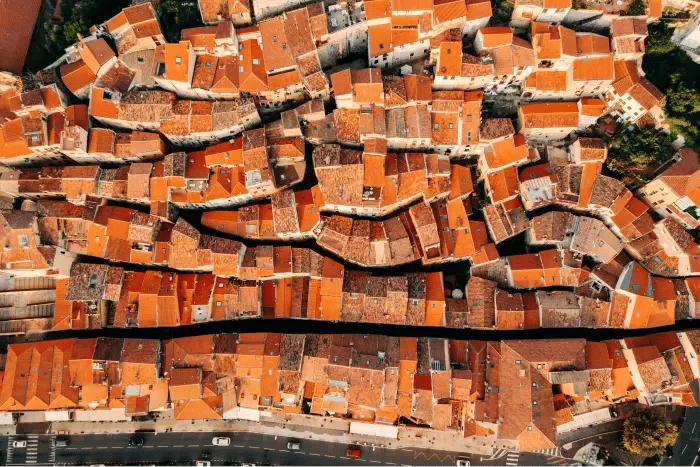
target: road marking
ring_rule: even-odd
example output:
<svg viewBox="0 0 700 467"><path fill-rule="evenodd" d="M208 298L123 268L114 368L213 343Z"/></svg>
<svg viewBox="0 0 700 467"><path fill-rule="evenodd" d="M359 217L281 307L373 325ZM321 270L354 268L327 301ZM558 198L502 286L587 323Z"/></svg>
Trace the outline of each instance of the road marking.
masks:
<svg viewBox="0 0 700 467"><path fill-rule="evenodd" d="M111 447L111 449L121 449L121 447L116 446L112 446L114 447Z"/></svg>
<svg viewBox="0 0 700 467"><path fill-rule="evenodd" d="M316 453L309 453L309 455L314 456L320 456L320 454Z"/></svg>
<svg viewBox="0 0 700 467"><path fill-rule="evenodd" d="M370 462L379 463L381 463L381 461L374 460L370 460Z"/></svg>
<svg viewBox="0 0 700 467"><path fill-rule="evenodd" d="M180 448L185 447L184 445L173 445L174 448Z"/></svg>
<svg viewBox="0 0 700 467"><path fill-rule="evenodd" d="M85 447L81 448L81 450L91 450L94 448L92 447Z"/></svg>
<svg viewBox="0 0 700 467"><path fill-rule="evenodd" d="M154 448L157 446L142 446L145 448Z"/></svg>
<svg viewBox="0 0 700 467"><path fill-rule="evenodd" d="M70 450L76 450L79 448L72 447L74 448L69 447L65 449ZM103 449L107 449L106 447Z"/></svg>
<svg viewBox="0 0 700 467"><path fill-rule="evenodd" d="M291 452L288 450L280 449L277 451L284 452Z"/></svg>
<svg viewBox="0 0 700 467"><path fill-rule="evenodd" d="M398 464L390 462L386 462L386 464L391 465L398 465Z"/></svg>
<svg viewBox="0 0 700 467"><path fill-rule="evenodd" d="M322 455L325 457L331 458L335 458L337 456L329 455Z"/></svg>
<svg viewBox="0 0 700 467"><path fill-rule="evenodd" d="M251 449L260 449L260 447L256 446L247 446Z"/></svg>
<svg viewBox="0 0 700 467"><path fill-rule="evenodd" d="M683 449L681 453L682 454L684 453L688 445L686 444Z"/></svg>
<svg viewBox="0 0 700 467"><path fill-rule="evenodd" d="M233 445L233 447L238 448L243 448L246 446L240 445Z"/></svg>
<svg viewBox="0 0 700 467"><path fill-rule="evenodd" d="M170 446L160 446L160 445L157 447L162 448L166 448Z"/></svg>
<svg viewBox="0 0 700 467"><path fill-rule="evenodd" d="M108 449L108 447L100 446L95 447L98 449ZM66 448L69 449L78 449L76 448Z"/></svg>
<svg viewBox="0 0 700 467"><path fill-rule="evenodd" d="M201 445L186 445L189 447L198 447Z"/></svg>
<svg viewBox="0 0 700 467"><path fill-rule="evenodd" d="M693 426L692 432L694 432L697 424L697 422L695 422Z"/></svg>
<svg viewBox="0 0 700 467"><path fill-rule="evenodd" d="M401 450L408 452L413 452L413 450L409 449L401 448Z"/></svg>

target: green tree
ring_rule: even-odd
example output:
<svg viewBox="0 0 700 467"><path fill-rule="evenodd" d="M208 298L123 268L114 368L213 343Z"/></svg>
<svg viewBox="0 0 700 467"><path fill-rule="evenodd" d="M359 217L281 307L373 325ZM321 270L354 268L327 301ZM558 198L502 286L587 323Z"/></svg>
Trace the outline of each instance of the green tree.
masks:
<svg viewBox="0 0 700 467"><path fill-rule="evenodd" d="M673 424L655 412L649 409L640 409L635 411L626 419L624 424L623 441L625 446L630 452L647 457L657 456L663 454L668 446L674 443L678 434L678 428Z"/></svg>
<svg viewBox="0 0 700 467"><path fill-rule="evenodd" d="M661 23L649 25L649 35L646 41L646 51L642 64L647 78L666 95L664 110L666 115L666 123L670 126L671 130L683 135L686 145L698 151L700 140L700 95L700 65L692 61L684 51L679 48L671 41L672 29Z"/></svg>
<svg viewBox="0 0 700 467"><path fill-rule="evenodd" d="M201 25L201 17L198 6L196 1L168 0L163 0L161 4L161 8L163 15L163 20L162 24L164 34L170 42L177 42L180 38L180 33L182 29Z"/></svg>
<svg viewBox="0 0 700 467"><path fill-rule="evenodd" d="M675 135L666 133L652 128L636 128L631 133L620 131L614 136L607 163L607 168L621 175L624 183L631 183L638 175L642 174L655 164L665 162L672 153L672 143L675 139Z"/></svg>
<svg viewBox="0 0 700 467"><path fill-rule="evenodd" d="M637 16L645 14L646 10L646 4L644 0L633 0L628 9L627 15L633 16Z"/></svg>
<svg viewBox="0 0 700 467"><path fill-rule="evenodd" d="M689 89L681 83L674 83L675 85L667 90L666 97L666 106L667 110L677 113L695 113L700 111L700 100L697 91L693 89Z"/></svg>

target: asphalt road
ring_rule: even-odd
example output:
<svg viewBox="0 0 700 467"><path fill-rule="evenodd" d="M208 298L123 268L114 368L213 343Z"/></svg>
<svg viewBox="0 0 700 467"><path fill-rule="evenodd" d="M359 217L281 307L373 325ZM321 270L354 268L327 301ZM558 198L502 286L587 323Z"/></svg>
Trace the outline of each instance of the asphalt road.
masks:
<svg viewBox="0 0 700 467"><path fill-rule="evenodd" d="M55 435L4 436L0 443L5 448L7 465L59 464L63 465L120 464L157 464L169 461L179 465L191 465L205 454L209 454L212 465L238 464L299 465L455 465L457 458L468 458L472 465L567 465L564 459L537 453L520 453L503 450L492 456L483 456L435 450L399 448L395 449L361 445L362 455L358 460L344 456L348 445L308 439L294 439L300 442L300 451L287 450L287 443L293 439L252 433L210 433L170 432L166 433L143 433L144 444L140 446L128 446L129 434L104 434L70 435L70 445L58 448L54 443ZM231 437L230 446L212 446L212 438L217 435ZM28 439L28 448L11 448L14 439Z"/></svg>
<svg viewBox="0 0 700 467"><path fill-rule="evenodd" d="M674 446L672 458L667 458L662 461L661 465L673 465L675 466L684 465L688 466L693 465L700 465L700 458L699 454L700 448L700 407L688 407L685 413L685 417L675 445Z"/></svg>

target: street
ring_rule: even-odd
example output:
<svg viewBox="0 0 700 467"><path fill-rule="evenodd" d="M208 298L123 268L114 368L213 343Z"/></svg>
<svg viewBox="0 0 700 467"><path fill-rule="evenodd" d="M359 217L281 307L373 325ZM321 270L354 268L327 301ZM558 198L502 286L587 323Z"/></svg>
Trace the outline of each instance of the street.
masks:
<svg viewBox="0 0 700 467"><path fill-rule="evenodd" d="M300 449L296 451L287 449L290 438L243 432L233 433L170 432L166 433L141 433L145 443L140 446L128 446L132 434L77 434L69 436L70 444L64 447L55 446L55 435L6 436L2 443L6 448L6 465L17 465L55 464L60 465L119 464L142 464L171 462L180 465L191 464L209 454L212 465L236 464L285 465L455 465L457 458L469 459L472 465L567 465L564 459L540 453L520 453L513 451L502 450L491 456L433 450L401 448L394 449L377 446L359 446L362 451L361 457L356 459L347 457L344 452L348 446L344 444L298 438L293 440L300 442ZM212 437L217 436L230 436L232 443L228 446L212 446ZM24 439L28 441L26 448L12 448L12 442L16 439Z"/></svg>
<svg viewBox="0 0 700 467"><path fill-rule="evenodd" d="M673 455L669 458L663 460L661 465L700 465L698 456L700 449L700 407L688 407L685 413L685 417L673 450Z"/></svg>

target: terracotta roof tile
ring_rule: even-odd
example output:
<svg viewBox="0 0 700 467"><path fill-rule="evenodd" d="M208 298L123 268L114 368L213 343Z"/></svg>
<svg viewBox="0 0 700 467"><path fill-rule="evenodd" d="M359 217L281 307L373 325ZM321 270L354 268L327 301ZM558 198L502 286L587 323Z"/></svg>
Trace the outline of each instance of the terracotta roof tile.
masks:
<svg viewBox="0 0 700 467"><path fill-rule="evenodd" d="M524 117L524 126L527 128L545 128L568 127L577 127L579 123L579 112L577 102L562 103L549 103L525 104L520 107L521 112Z"/></svg>
<svg viewBox="0 0 700 467"><path fill-rule="evenodd" d="M275 17L260 22L259 26L262 39L262 48L265 59L265 66L268 72L291 67L295 65L295 61L292 52L291 44L286 34L284 25L281 17Z"/></svg>
<svg viewBox="0 0 700 467"><path fill-rule="evenodd" d="M94 81L97 76L87 65L84 61L80 60L79 61L61 66L60 71L62 80L64 84L71 92L75 93L83 89Z"/></svg>
<svg viewBox="0 0 700 467"><path fill-rule="evenodd" d="M479 32L483 37L483 46L486 48L498 47L512 44L513 33L510 27L494 26L480 29Z"/></svg>
<svg viewBox="0 0 700 467"><path fill-rule="evenodd" d="M614 75L613 70L613 58L612 54L601 57L594 57L578 59L574 60L573 69L573 79L576 81L601 80L612 80Z"/></svg>

